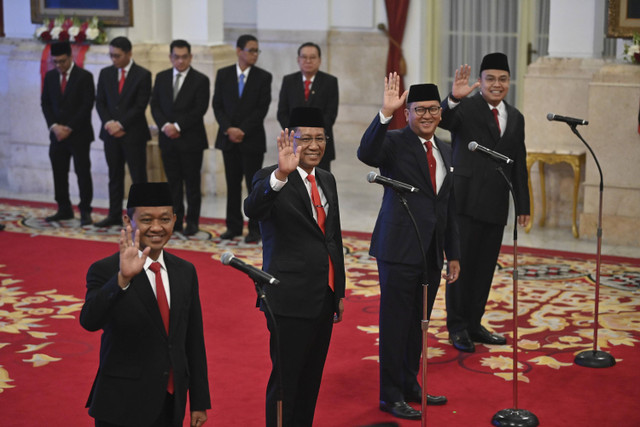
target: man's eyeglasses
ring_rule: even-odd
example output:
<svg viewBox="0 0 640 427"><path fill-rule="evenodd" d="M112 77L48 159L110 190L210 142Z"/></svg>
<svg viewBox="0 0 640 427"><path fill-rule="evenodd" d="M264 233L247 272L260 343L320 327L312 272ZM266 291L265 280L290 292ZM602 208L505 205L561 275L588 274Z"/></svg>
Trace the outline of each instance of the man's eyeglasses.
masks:
<svg viewBox="0 0 640 427"><path fill-rule="evenodd" d="M427 107L419 106L414 108L414 112L419 116L423 116L425 115L427 111L433 116L439 115L441 108L440 106L433 106Z"/></svg>
<svg viewBox="0 0 640 427"><path fill-rule="evenodd" d="M256 48L252 48L250 49L242 49L245 51L251 54L260 54L261 52L262 51Z"/></svg>
<svg viewBox="0 0 640 427"><path fill-rule="evenodd" d="M294 138L298 140L298 145L308 145L312 143L314 141L318 144L320 145L325 144L329 137L327 136L309 137L311 136L294 136Z"/></svg>

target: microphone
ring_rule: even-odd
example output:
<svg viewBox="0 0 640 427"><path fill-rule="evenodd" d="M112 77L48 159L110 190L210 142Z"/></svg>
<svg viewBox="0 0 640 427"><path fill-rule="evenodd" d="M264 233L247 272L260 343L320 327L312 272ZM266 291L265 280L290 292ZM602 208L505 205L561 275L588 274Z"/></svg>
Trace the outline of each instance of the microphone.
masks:
<svg viewBox="0 0 640 427"><path fill-rule="evenodd" d="M547 120L552 121L557 121L564 122L570 125L587 125L590 123L586 120L584 120L570 117L566 117L558 115L556 115L552 113L548 113L547 116Z"/></svg>
<svg viewBox="0 0 640 427"><path fill-rule="evenodd" d="M489 156L495 160L507 163L508 164L515 162L508 157L502 154L487 148L481 145L474 141L471 141L468 145L468 149L473 152L477 150Z"/></svg>
<svg viewBox="0 0 640 427"><path fill-rule="evenodd" d="M229 252L222 253L221 260L222 264L229 265L234 268L247 274L252 279L257 282L267 283L269 284L276 285L280 283L279 280L266 272L246 263L235 257L233 253Z"/></svg>
<svg viewBox="0 0 640 427"><path fill-rule="evenodd" d="M367 181L370 183L377 183L382 185L387 186L399 192L409 192L414 193L419 191L419 189L408 184L398 181L379 175L372 171L367 174Z"/></svg>

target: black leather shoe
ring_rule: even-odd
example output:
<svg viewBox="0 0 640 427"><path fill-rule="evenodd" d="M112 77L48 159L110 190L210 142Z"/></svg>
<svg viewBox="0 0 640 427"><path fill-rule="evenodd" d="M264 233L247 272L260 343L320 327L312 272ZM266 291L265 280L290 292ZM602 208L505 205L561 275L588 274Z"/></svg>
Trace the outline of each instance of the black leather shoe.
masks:
<svg viewBox="0 0 640 427"><path fill-rule="evenodd" d="M436 396L427 394L427 405L434 405L432 406L442 405L446 404L448 400L447 400L446 396ZM405 396L407 402L422 403L422 392L418 392Z"/></svg>
<svg viewBox="0 0 640 427"><path fill-rule="evenodd" d="M220 237L221 239L226 240L232 239L236 237L241 235L241 233L236 233L230 230L228 230L221 234Z"/></svg>
<svg viewBox="0 0 640 427"><path fill-rule="evenodd" d="M81 211L80 225L83 226L89 225L93 223L90 212L83 211L82 213Z"/></svg>
<svg viewBox="0 0 640 427"><path fill-rule="evenodd" d="M186 236L188 236L195 235L199 230L198 225L190 223L188 223L184 230L183 234Z"/></svg>
<svg viewBox="0 0 640 427"><path fill-rule="evenodd" d="M449 340L454 347L460 351L470 353L475 352L475 346L466 330L460 330L462 331L449 332Z"/></svg>
<svg viewBox="0 0 640 427"><path fill-rule="evenodd" d="M480 325L479 329L475 332L468 334L473 341L486 344L495 345L503 345L507 343L506 338L498 334L488 331L484 326Z"/></svg>
<svg viewBox="0 0 640 427"><path fill-rule="evenodd" d="M252 244L260 242L261 238L261 236L259 233L249 232L249 234L244 238L245 243Z"/></svg>
<svg viewBox="0 0 640 427"><path fill-rule="evenodd" d="M74 218L74 216L73 211L62 211L58 210L54 215L49 216L45 218L45 221L50 222L54 222L64 220L69 220Z"/></svg>
<svg viewBox="0 0 640 427"><path fill-rule="evenodd" d="M380 410L390 413L394 416L398 418L416 420L421 419L421 411L417 410L413 408L404 401L388 403L380 400Z"/></svg>
<svg viewBox="0 0 640 427"><path fill-rule="evenodd" d="M110 227L115 225L116 226L123 226L122 219L118 217L108 216L107 217L100 221L96 223L95 224L96 227Z"/></svg>

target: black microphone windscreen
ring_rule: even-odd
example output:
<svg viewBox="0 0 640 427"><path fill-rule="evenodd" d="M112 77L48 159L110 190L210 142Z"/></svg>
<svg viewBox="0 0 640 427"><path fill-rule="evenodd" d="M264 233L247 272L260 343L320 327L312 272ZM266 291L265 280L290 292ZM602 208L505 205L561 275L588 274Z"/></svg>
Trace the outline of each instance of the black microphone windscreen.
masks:
<svg viewBox="0 0 640 427"><path fill-rule="evenodd" d="M225 265L229 265L231 261L234 257L234 254L230 252L226 252L222 254L221 258L221 262Z"/></svg>

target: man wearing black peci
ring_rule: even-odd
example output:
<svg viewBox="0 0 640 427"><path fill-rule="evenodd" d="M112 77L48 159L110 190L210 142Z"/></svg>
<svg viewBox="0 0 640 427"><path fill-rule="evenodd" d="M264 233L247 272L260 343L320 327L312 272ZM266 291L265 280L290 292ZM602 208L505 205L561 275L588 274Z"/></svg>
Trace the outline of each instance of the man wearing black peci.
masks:
<svg viewBox="0 0 640 427"><path fill-rule="evenodd" d="M50 139L49 156L52 164L55 199L59 207L55 214L46 218L47 222L72 219L74 216L69 194L69 184L68 179L71 158L73 158L80 196L80 222L82 226L91 224L91 204L93 196L93 187L91 173L90 146L95 137L90 117L95 98L95 92L92 74L76 65L73 60L71 46L68 41L51 44L51 53L56 69L46 73L41 97L41 106L49 131Z"/></svg>
<svg viewBox="0 0 640 427"><path fill-rule="evenodd" d="M141 183L131 185L125 219L126 228L121 231L119 242L120 252L94 263L87 273L87 289L85 301L80 314L80 324L89 331L102 330L99 367L86 404L97 427L134 426L182 427L188 393L192 427L201 427L207 420L206 410L211 407L198 280L195 268L191 263L165 251L164 247L171 237L175 219L169 185L165 183Z"/></svg>
<svg viewBox="0 0 640 427"><path fill-rule="evenodd" d="M509 90L510 74L507 56L502 53L490 53L482 59L478 81L469 86L470 66L462 66L456 71L451 95L443 102L441 127L450 131L452 135L454 178L457 217L460 230L461 262L461 274L457 284L447 287L446 295L447 315L447 326L451 343L458 351L475 352L474 342L497 345L507 343L504 337L490 331L481 324L487 302L508 216L511 197L507 183L496 169L496 162L479 153L468 151L468 144L472 141L505 155L514 160L514 164L502 165L503 170L512 183L517 202L516 220L520 226L526 226L529 220L529 198L524 127L524 117L518 110L504 101ZM479 86L479 93L468 97Z"/></svg>
<svg viewBox="0 0 640 427"><path fill-rule="evenodd" d="M381 175L410 185L419 189L418 193L406 193L406 200L409 208L415 217L421 240L422 249L411 220L394 189L385 186L383 200L372 236L369 254L377 259L381 293L379 326L380 332L379 360L380 376L380 409L400 418L421 419L422 412L413 408L406 402L421 402L423 392L417 380L422 349L423 285L426 277L428 288L427 316L430 317L440 281L445 253L448 261L447 273L442 275L450 284L456 281L460 270L459 259L458 233L455 218L450 146L434 136L440 117L440 99L437 86L430 84L412 85L409 91L399 94L400 76L393 72L385 80L383 106L362 137L357 157L369 166L379 167ZM402 129L387 131L388 125L395 110L404 106L408 126ZM447 403L446 396L427 395L427 404L440 405ZM426 255L426 265L422 255L423 251Z"/></svg>
<svg viewBox="0 0 640 427"><path fill-rule="evenodd" d="M263 269L281 282L276 286L267 285L264 290L276 320L276 325L267 313L267 326L271 334L270 349L272 369L267 387L266 406L267 426L276 426L276 410L279 390L278 377L281 372L283 384L283 426L311 427L334 322L341 322L344 308L345 272L336 181L332 174L318 167L324 153L326 142L322 114L318 108L300 107L292 111L290 122L291 132L285 129L278 138L278 164L263 169L255 174L252 191L244 203L245 212L249 218L259 221L263 242ZM275 327L279 333L280 349L275 338Z"/></svg>

